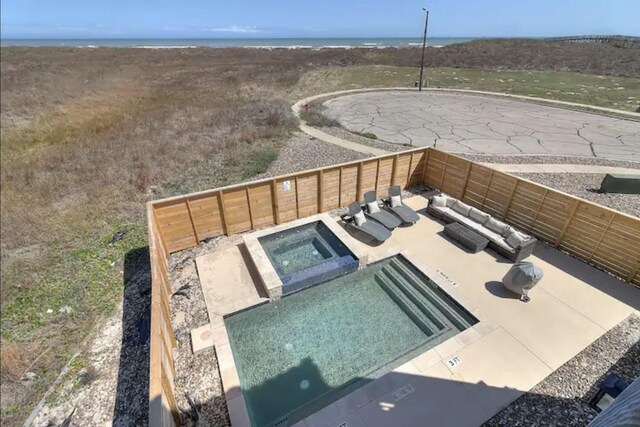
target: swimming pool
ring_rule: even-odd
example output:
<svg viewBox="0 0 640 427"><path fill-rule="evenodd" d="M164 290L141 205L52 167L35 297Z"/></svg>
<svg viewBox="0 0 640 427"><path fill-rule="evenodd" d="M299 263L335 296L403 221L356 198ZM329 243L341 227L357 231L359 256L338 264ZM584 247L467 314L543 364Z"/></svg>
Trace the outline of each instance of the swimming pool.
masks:
<svg viewBox="0 0 640 427"><path fill-rule="evenodd" d="M311 287L283 298L225 318L225 323L248 414L253 426L281 426L293 424L356 389L475 324L477 320L431 280L400 254L320 285Z"/></svg>
<svg viewBox="0 0 640 427"><path fill-rule="evenodd" d="M282 282L282 291L283 295L314 285L357 270L359 265L358 260L339 238L320 220L257 238Z"/></svg>

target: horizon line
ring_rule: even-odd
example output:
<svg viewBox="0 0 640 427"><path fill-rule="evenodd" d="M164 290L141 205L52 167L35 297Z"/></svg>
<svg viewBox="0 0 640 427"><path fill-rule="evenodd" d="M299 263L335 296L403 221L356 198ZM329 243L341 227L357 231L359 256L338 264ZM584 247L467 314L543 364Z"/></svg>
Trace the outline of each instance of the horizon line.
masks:
<svg viewBox="0 0 640 427"><path fill-rule="evenodd" d="M249 39L254 40L303 39L315 40L320 39L411 39L420 39L423 37L419 35L417 36L340 36L318 37L303 36L259 37L204 37L200 36L184 37L185 36L172 37L160 36L162 37L145 36L139 37L133 36L111 37L51 37L19 36L0 37L3 40L88 40L92 39L107 40L129 40L133 39L142 40L187 40L192 39L215 40L244 40ZM441 35L427 36L427 39L432 38L453 38L496 39L500 39L504 38L509 39L540 38L567 37L591 36L595 35L608 36L637 37L631 35L617 34L573 34L551 35L533 35L511 36L502 35L494 36L478 36L480 35L468 36L453 35L445 36Z"/></svg>

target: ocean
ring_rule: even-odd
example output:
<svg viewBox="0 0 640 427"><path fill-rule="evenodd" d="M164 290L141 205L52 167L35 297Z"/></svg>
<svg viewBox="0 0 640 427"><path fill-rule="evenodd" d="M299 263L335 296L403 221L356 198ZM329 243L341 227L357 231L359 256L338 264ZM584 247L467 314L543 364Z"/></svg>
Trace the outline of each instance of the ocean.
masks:
<svg viewBox="0 0 640 427"><path fill-rule="evenodd" d="M270 38L200 38L188 39L184 38L176 39L126 39L2 39L0 43L3 46L55 46L78 47L117 47L140 48L155 48L236 47L261 48L307 48L311 49L326 48L356 48L414 47L422 45L422 38ZM438 47L451 44L467 42L478 38L446 37L427 38L427 45L434 47Z"/></svg>

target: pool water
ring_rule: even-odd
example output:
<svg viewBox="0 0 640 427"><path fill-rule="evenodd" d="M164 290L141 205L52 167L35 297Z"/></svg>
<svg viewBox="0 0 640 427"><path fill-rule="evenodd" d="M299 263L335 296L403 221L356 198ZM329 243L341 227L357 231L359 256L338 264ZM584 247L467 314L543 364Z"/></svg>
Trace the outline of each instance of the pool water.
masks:
<svg viewBox="0 0 640 427"><path fill-rule="evenodd" d="M368 382L380 376L477 322L471 315L401 256L394 256L358 271L226 318L225 322L251 422L255 426L281 426L293 424Z"/></svg>
<svg viewBox="0 0 640 427"><path fill-rule="evenodd" d="M336 237L322 221L318 221L262 237L258 239L283 284L283 294L290 293L304 288L357 270L358 266L358 261L348 248Z"/></svg>

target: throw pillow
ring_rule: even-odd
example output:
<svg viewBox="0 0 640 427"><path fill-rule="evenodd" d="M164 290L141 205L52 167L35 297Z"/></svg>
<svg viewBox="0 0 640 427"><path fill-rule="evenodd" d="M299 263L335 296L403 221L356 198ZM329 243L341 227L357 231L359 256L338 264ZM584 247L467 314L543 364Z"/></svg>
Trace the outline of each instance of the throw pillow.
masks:
<svg viewBox="0 0 640 427"><path fill-rule="evenodd" d="M504 230L501 234L501 237L506 238L507 238L512 231L515 231L511 226L507 225Z"/></svg>
<svg viewBox="0 0 640 427"><path fill-rule="evenodd" d="M506 243L513 248L517 248L519 246L526 240L523 235L522 235L513 229L512 231L509 235L505 240Z"/></svg>
<svg viewBox="0 0 640 427"><path fill-rule="evenodd" d="M466 217L468 217L471 209L471 206L468 205L458 200L453 206L452 209L457 212Z"/></svg>
<svg viewBox="0 0 640 427"><path fill-rule="evenodd" d="M367 207L370 214L380 212L380 209L377 201L373 201L375 202L367 203Z"/></svg>
<svg viewBox="0 0 640 427"><path fill-rule="evenodd" d="M435 207L446 207L447 205L447 198L444 196L434 196L432 199L432 205Z"/></svg>
<svg viewBox="0 0 640 427"><path fill-rule="evenodd" d="M360 211L354 216L356 224L359 226L360 226L366 222L367 221L365 215L363 211Z"/></svg>
<svg viewBox="0 0 640 427"><path fill-rule="evenodd" d="M391 199L391 207L397 207L402 206L402 202L400 194L396 196L392 196Z"/></svg>
<svg viewBox="0 0 640 427"><path fill-rule="evenodd" d="M444 197L446 198L446 205L448 208L452 208L454 204L455 204L457 200L456 199L445 195Z"/></svg>
<svg viewBox="0 0 640 427"><path fill-rule="evenodd" d="M485 227L494 232L500 235L504 232L505 232L506 228L510 226L504 223L493 218L490 218L484 225L485 225Z"/></svg>
<svg viewBox="0 0 640 427"><path fill-rule="evenodd" d="M476 222L480 224L484 224L488 221L487 220L491 218L490 215L478 209L472 207L469 214L469 218L473 219Z"/></svg>

